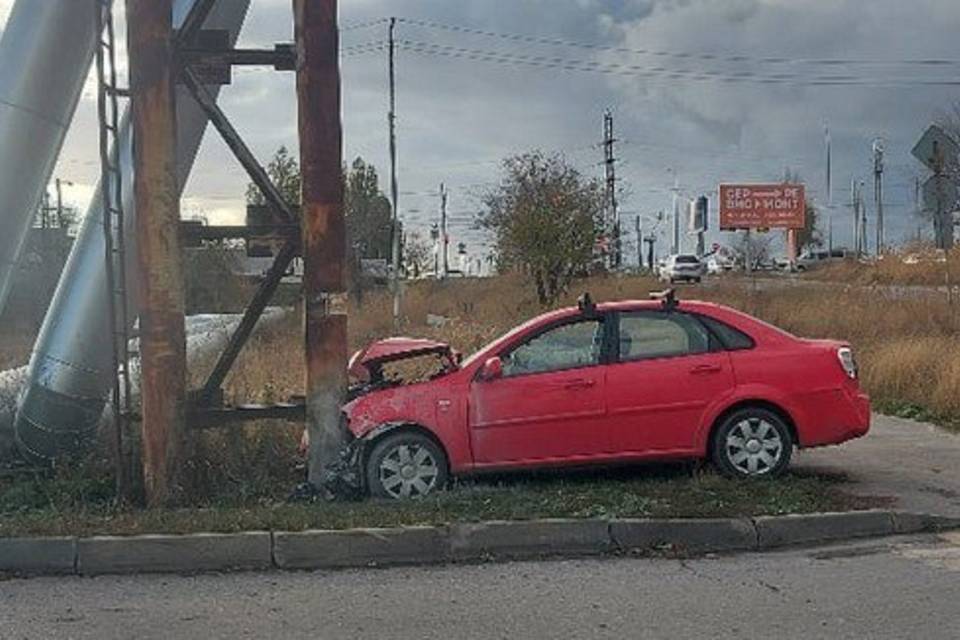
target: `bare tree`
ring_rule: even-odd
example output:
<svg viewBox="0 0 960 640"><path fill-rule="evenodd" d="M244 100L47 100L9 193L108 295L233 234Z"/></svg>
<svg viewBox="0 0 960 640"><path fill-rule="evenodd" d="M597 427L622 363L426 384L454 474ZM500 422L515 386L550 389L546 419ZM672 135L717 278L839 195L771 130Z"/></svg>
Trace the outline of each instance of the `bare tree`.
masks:
<svg viewBox="0 0 960 640"><path fill-rule="evenodd" d="M411 232L405 239L403 252L405 264L404 267L408 275L414 278L418 278L424 273L430 270L432 263L432 248L430 242L418 232Z"/></svg>
<svg viewBox="0 0 960 640"><path fill-rule="evenodd" d="M737 240L733 244L733 248L741 257L744 263L745 268L749 270L757 270L759 267L770 259L770 251L773 240L773 236L768 233L746 232L738 236Z"/></svg>
<svg viewBox="0 0 960 640"><path fill-rule="evenodd" d="M803 228L798 231L797 243L799 250L816 248L823 245L822 232L818 229L819 217L819 212L813 204L809 200L806 202L805 219L805 224ZM786 169L783 180L785 183L802 184L803 180L799 174L789 169ZM768 251L769 246L765 247Z"/></svg>

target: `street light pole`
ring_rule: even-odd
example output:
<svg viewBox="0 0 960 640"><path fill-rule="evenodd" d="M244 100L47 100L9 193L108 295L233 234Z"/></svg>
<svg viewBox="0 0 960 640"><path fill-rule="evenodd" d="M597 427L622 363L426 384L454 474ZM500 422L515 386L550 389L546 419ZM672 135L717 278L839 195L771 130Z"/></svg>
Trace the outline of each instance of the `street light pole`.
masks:
<svg viewBox="0 0 960 640"><path fill-rule="evenodd" d="M389 106L389 151L390 157L392 216L391 260L392 264L391 280L393 299L393 323L395 332L399 332L401 309L400 272L401 263L398 178L397 171L396 107L396 81L395 72L396 44L395 35L397 20L394 16L389 20L388 41Z"/></svg>

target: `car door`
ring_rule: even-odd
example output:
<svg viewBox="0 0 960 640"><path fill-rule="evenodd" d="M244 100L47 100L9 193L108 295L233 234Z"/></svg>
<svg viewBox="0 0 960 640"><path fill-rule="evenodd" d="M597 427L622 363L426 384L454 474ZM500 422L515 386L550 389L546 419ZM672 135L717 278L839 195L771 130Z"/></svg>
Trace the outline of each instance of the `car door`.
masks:
<svg viewBox="0 0 960 640"><path fill-rule="evenodd" d="M471 385L469 404L469 422L473 455L476 463L490 465L515 463L523 461L554 460L598 454L607 448L608 440L605 428L605 373L603 364L606 360L607 330L606 320L602 317L578 318L551 326L508 348L500 356L503 362L503 376L492 380L475 379Z"/></svg>
<svg viewBox="0 0 960 640"><path fill-rule="evenodd" d="M616 361L608 367L607 402L611 427L611 451L624 453L689 452L695 448L698 430L703 424L708 406L722 395L732 392L735 382L729 355L696 316L676 311L640 311L619 314L616 320Z"/></svg>

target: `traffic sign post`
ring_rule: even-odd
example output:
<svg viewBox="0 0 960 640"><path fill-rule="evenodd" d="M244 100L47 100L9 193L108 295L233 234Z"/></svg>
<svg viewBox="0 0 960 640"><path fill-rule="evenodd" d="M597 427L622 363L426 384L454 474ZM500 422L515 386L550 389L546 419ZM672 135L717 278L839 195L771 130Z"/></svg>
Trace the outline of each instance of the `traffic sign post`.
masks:
<svg viewBox="0 0 960 640"><path fill-rule="evenodd" d="M954 230L953 213L960 198L957 187L958 169L958 158L960 158L960 145L940 127L934 125L929 127L911 153L935 174L924 183L922 190L925 210L932 212L937 247L946 250L952 249L954 242Z"/></svg>

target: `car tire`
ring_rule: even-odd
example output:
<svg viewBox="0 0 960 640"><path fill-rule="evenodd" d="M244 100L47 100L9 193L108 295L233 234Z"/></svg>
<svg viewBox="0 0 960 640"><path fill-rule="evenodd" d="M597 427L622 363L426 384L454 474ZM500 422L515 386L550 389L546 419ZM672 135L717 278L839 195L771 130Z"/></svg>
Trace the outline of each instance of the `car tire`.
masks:
<svg viewBox="0 0 960 640"><path fill-rule="evenodd" d="M422 434L410 431L406 431L387 436L376 442L367 458L366 471L367 486L372 497L391 499L402 499L422 497L446 486L449 476L447 458L442 449L430 438Z"/></svg>
<svg viewBox="0 0 960 640"><path fill-rule="evenodd" d="M719 425L712 440L711 460L720 473L731 478L751 478L776 477L782 474L789 465L795 443L790 429L780 415L761 407L745 407L727 415Z"/></svg>

